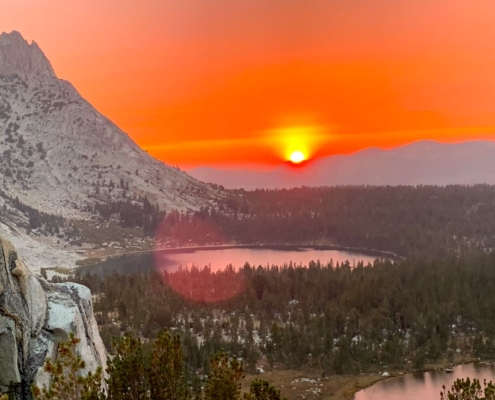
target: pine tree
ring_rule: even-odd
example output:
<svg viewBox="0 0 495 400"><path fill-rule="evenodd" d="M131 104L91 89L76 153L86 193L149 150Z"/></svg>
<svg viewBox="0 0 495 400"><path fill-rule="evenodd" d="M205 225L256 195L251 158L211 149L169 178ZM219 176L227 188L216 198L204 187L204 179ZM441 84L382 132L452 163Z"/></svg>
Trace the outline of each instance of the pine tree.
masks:
<svg viewBox="0 0 495 400"><path fill-rule="evenodd" d="M279 390L272 386L266 381L262 380L255 380L251 382L251 383L249 392L244 394L244 400L287 400L286 398L282 398Z"/></svg>
<svg viewBox="0 0 495 400"><path fill-rule="evenodd" d="M140 400L146 398L147 388L145 369L143 360L142 347L140 340L128 334L121 338L113 340L113 346L115 353L114 357L109 361L107 371L109 378L107 379L108 391L108 400Z"/></svg>
<svg viewBox="0 0 495 400"><path fill-rule="evenodd" d="M241 386L240 382L243 378L243 369L241 363L235 358L230 358L225 352L220 351L210 360L210 367L211 371L205 385L204 396L204 400L236 400L240 398L240 390Z"/></svg>
<svg viewBox="0 0 495 400"><path fill-rule="evenodd" d="M94 375L90 373L86 376L82 376L81 372L85 367L85 363L81 356L76 353L76 347L80 340L71 333L68 341L59 343L57 350L57 356L55 362L47 357L44 367L44 371L50 374L50 382L49 387L38 388L35 384L32 388L32 393L35 400L99 400L104 399L102 384L102 371L100 366Z"/></svg>
<svg viewBox="0 0 495 400"><path fill-rule="evenodd" d="M185 369L181 341L179 336L172 337L169 332L160 332L157 339L153 345L151 359L151 366L149 370L149 375L150 397L154 400L186 400L191 398L185 377Z"/></svg>
<svg viewBox="0 0 495 400"><path fill-rule="evenodd" d="M457 379L454 383L449 391L445 393L446 389L444 385L441 394L441 400L495 400L495 386L491 381L487 383L485 379L483 387L478 379L473 379L472 381L468 378L464 379Z"/></svg>

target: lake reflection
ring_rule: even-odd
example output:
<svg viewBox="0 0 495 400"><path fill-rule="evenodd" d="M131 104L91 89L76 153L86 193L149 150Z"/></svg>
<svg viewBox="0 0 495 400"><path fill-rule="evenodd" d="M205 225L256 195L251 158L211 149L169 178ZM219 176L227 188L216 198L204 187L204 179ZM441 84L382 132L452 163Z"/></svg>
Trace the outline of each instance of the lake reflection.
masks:
<svg viewBox="0 0 495 400"><path fill-rule="evenodd" d="M439 400L443 384L448 390L456 379L470 377L471 379L476 378L483 382L483 379L495 381L495 368L491 366L476 364L467 364L455 367L454 372L448 374L443 371L436 371L419 374L409 374L399 377L381 381L370 387L355 394L355 400Z"/></svg>
<svg viewBox="0 0 495 400"><path fill-rule="evenodd" d="M160 270L174 271L181 267L190 267L194 265L202 268L209 265L212 271L225 269L227 265L231 264L237 269L242 268L247 261L252 266L270 266L275 265L282 266L291 262L295 265L307 266L310 261L320 261L323 266L332 260L334 264L348 261L352 266L361 261L372 264L377 256L367 255L359 253L335 250L324 250L308 248L292 248L288 249L272 248L217 248L215 249L207 249L160 251L153 253L132 254L111 258L95 265L79 268L83 272L88 272L105 275L112 272L129 273L149 270L153 268Z"/></svg>
<svg viewBox="0 0 495 400"><path fill-rule="evenodd" d="M364 260L365 266L368 262L373 263L376 257L342 251L332 250L323 250L307 249L291 250L248 248L232 248L230 249L199 250L189 253L181 253L171 254L158 252L159 257L156 259L164 259L166 262L157 266L165 266L168 271L176 269L180 266L186 267L196 266L201 267L209 265L213 271L224 269L227 265L231 264L237 269L242 268L247 261L252 266L263 266L263 267L275 265L282 266L291 262L296 265L308 266L309 262L319 260L323 265L327 265L332 259L334 264L349 261L351 265Z"/></svg>

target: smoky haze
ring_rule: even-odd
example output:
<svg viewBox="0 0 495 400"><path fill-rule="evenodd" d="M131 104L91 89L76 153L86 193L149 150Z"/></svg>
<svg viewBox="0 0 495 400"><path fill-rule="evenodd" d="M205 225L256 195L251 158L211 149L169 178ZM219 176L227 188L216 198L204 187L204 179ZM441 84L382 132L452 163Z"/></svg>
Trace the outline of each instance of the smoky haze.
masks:
<svg viewBox="0 0 495 400"><path fill-rule="evenodd" d="M295 168L286 163L269 172L223 170L203 167L190 170L189 174L199 180L222 185L226 188L264 189L287 188L305 186L364 185L431 185L468 184L484 183L495 184L495 142L487 141L476 141L453 144L446 144L430 141L423 141L391 150L369 149L350 155L331 156L310 162L299 168Z"/></svg>

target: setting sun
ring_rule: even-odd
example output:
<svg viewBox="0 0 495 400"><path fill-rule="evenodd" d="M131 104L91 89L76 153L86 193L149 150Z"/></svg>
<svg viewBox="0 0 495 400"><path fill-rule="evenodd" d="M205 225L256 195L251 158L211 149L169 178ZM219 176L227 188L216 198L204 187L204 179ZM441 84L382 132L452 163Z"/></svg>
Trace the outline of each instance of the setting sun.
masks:
<svg viewBox="0 0 495 400"><path fill-rule="evenodd" d="M323 142L333 138L328 129L320 125L304 125L288 126L266 131L264 141L266 146L279 155L279 161L289 161L295 164L299 164L313 158Z"/></svg>
<svg viewBox="0 0 495 400"><path fill-rule="evenodd" d="M305 155L300 151L296 151L292 152L289 158L289 160L293 163L298 164L302 162L307 159L306 158Z"/></svg>

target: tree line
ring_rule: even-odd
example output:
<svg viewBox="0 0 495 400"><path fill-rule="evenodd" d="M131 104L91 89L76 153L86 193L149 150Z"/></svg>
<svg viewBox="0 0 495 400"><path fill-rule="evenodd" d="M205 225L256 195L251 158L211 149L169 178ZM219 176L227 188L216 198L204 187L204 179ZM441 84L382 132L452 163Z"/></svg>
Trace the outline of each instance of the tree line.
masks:
<svg viewBox="0 0 495 400"><path fill-rule="evenodd" d="M466 254L492 251L495 246L495 185L469 185L436 186L388 186L384 187L360 186L303 188L247 191L241 189L226 191L224 197L219 199L215 207L204 207L197 211L181 212L173 210L167 213L159 209L145 198L97 204L91 210L103 220L116 220L124 227L135 227L143 229L144 234L154 236L158 233L158 238L171 245L238 243L248 244L257 243L326 244L372 250L388 251L410 259L423 259L432 260L462 253Z"/></svg>
<svg viewBox="0 0 495 400"><path fill-rule="evenodd" d="M156 205L152 205L146 196L131 200L129 199L117 201L109 201L100 203L96 203L87 210L98 216L104 221L110 221L115 220L119 222L120 226L128 228L142 228L144 235L153 235L162 219L166 215Z"/></svg>
<svg viewBox="0 0 495 400"><path fill-rule="evenodd" d="M293 243L326 244L387 251L409 258L433 259L449 257L460 253L491 252L495 246L495 186L485 185L464 186L453 185L444 187L428 186L367 187L363 186L303 188L251 191L239 190L227 191L216 207L204 207L198 211L159 213L156 208L131 205L98 206L103 217L108 219L110 214L120 217L122 224L133 224L143 227L143 215L153 222L145 232L154 236L159 226L159 237L174 245L226 243ZM125 217L127 207L135 217Z"/></svg>
<svg viewBox="0 0 495 400"><path fill-rule="evenodd" d="M93 373L84 374L85 362L77 353L76 347L80 340L72 335L67 341L58 343L56 360L47 358L43 369L49 376L49 385L40 387L33 384L32 389L33 399L39 400L190 400L282 400L280 392L266 381L258 380L251 382L250 390L241 396L241 382L244 377L242 363L235 358L231 358L224 352L219 352L210 359L211 366L209 375L202 381L198 378L191 380L187 378L179 335L173 336L168 332L162 331L150 347L150 353L146 355L141 340L129 334L113 341L114 355L109 361L105 379L101 366Z"/></svg>

